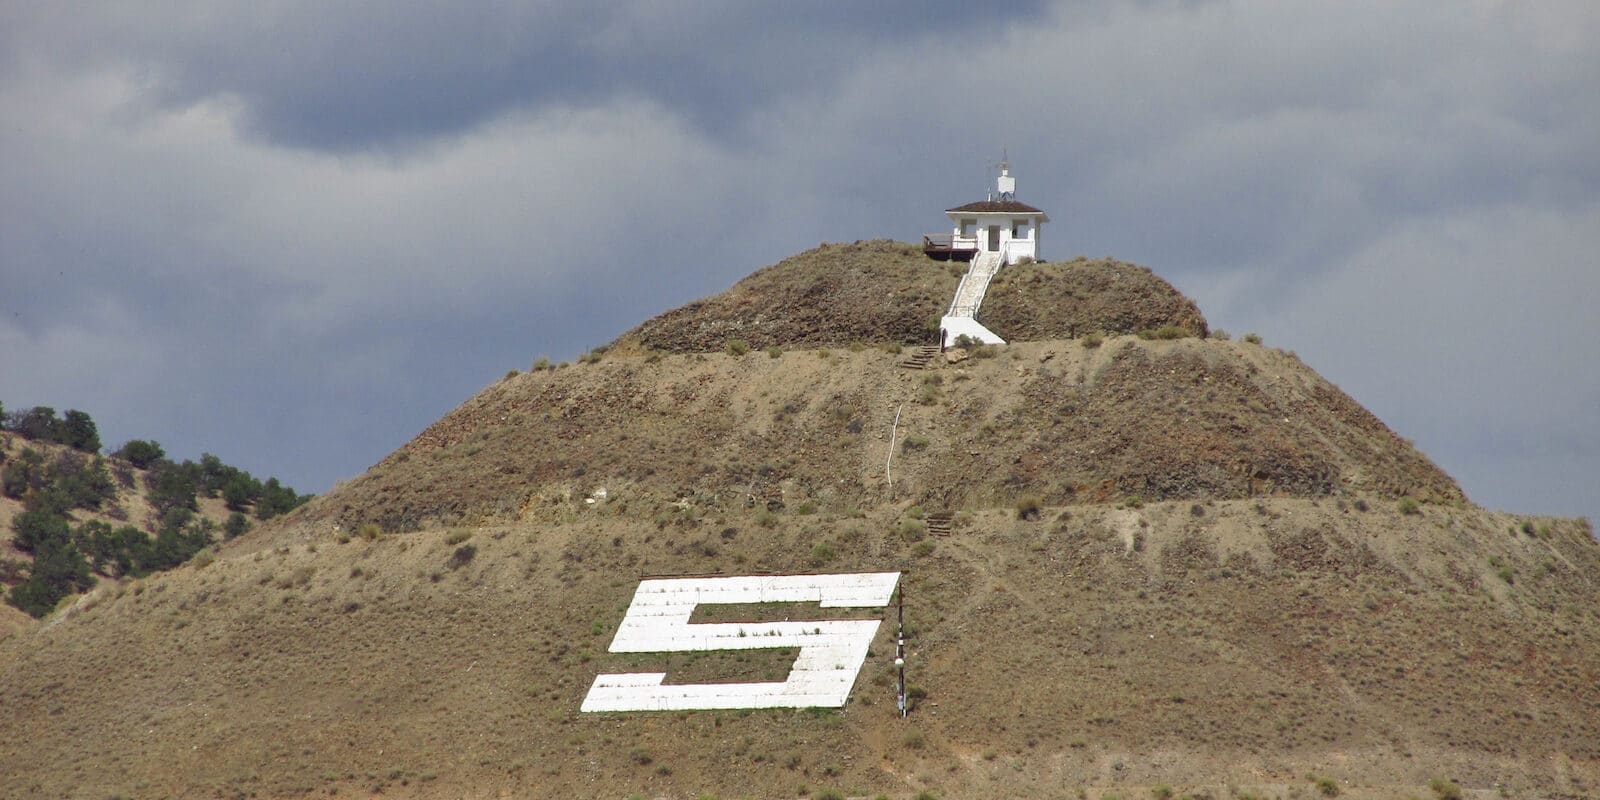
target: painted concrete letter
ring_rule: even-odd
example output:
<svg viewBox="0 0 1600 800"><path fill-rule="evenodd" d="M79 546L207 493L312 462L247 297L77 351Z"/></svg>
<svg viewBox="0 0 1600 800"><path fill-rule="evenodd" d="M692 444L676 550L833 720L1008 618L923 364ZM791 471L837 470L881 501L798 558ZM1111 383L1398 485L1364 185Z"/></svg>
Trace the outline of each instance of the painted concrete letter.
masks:
<svg viewBox="0 0 1600 800"><path fill-rule="evenodd" d="M823 607L879 607L889 604L899 577L899 572L846 574L655 579L642 581L609 649L612 653L647 652L688 652L799 647L800 652L785 682L663 685L665 673L598 674L580 709L585 712L650 711L844 706L881 621L875 620L841 620L689 624L695 608L703 604L742 604L784 602L818 602Z"/></svg>

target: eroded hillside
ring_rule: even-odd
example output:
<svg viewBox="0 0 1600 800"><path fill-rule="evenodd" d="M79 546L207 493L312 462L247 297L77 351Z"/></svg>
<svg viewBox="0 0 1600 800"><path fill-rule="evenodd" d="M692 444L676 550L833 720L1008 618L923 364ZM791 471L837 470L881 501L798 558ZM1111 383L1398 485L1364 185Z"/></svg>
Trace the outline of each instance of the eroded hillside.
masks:
<svg viewBox="0 0 1600 800"><path fill-rule="evenodd" d="M880 242L815 249L631 331L599 358L511 376L484 389L355 480L222 546L219 557L137 580L107 581L30 632L0 644L0 796L820 798L1111 797L1590 797L1600 793L1600 552L1588 522L1497 513L1470 506L1450 476L1291 354L1242 340L1139 338L1137 331L1206 334L1198 309L1147 270L1111 261L1020 265L995 284L983 316L1015 342L911 370L904 365L958 278L904 245ZM605 713L578 710L601 673L666 672L669 682L782 681L797 658L790 648L670 654L607 652L642 576L901 572L913 707L905 719L895 711L892 626L881 627L843 709ZM884 618L886 611L725 606L719 622Z"/></svg>
<svg viewBox="0 0 1600 800"><path fill-rule="evenodd" d="M893 469L894 495L941 511L1010 503L1028 495L1049 503L1335 495L1356 492L1450 504L1463 499L1457 484L1373 416L1288 354L1250 343L1208 340L1146 341L1131 336L1111 339L1093 349L1078 341L1027 342L932 370L904 370L903 355L875 348L650 357L630 356L517 375L484 390L379 464L306 511L302 519L350 529L371 522L391 531L477 520L537 519L553 501L603 489L651 503L706 496L723 505L754 500L841 510L888 500L884 473L894 415L901 414Z"/></svg>
<svg viewBox="0 0 1600 800"><path fill-rule="evenodd" d="M70 617L0 649L1 737L0 788L7 797L121 796L660 797L876 797L1144 796L1163 785L1212 796L1313 797L1315 777L1334 781L1348 798L1425 794L1430 780L1453 780L1479 796L1502 787L1514 797L1588 797L1600 786L1600 662L1597 658L1600 552L1585 525L1436 505L1409 515L1376 500L1287 498L1047 507L1028 520L1005 508L964 512L948 536L933 536L908 501L847 513L663 503L649 518L625 499L588 503L580 497L552 504L544 521L435 529L374 539L327 535L260 550L241 539L216 562L99 590ZM793 651L752 651L735 655L612 655L605 651L641 574L880 571L902 569L910 629L909 676L919 700L905 721L894 712L891 626L881 629L849 704L840 711L583 714L577 709L596 674L663 669L675 680L782 680Z"/></svg>

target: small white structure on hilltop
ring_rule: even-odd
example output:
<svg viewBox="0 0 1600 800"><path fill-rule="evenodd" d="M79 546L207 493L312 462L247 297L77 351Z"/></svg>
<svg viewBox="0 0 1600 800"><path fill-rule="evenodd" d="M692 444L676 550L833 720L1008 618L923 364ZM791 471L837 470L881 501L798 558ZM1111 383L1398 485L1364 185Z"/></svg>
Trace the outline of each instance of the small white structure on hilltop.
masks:
<svg viewBox="0 0 1600 800"><path fill-rule="evenodd" d="M985 200L966 204L946 211L953 223L952 234L931 234L924 236L924 250L928 257L943 261L969 261L970 265L941 323L940 342L941 349L962 337L986 344L1005 344L1004 340L977 321L976 317L991 278L1003 267L1025 259L1040 259L1040 228L1049 219L1043 211L1015 199L1015 178L1010 175L1008 162L1001 161L996 193Z"/></svg>
<svg viewBox="0 0 1600 800"><path fill-rule="evenodd" d="M953 224L951 234L931 234L924 236L924 252L933 259L968 261L983 253L999 253L1003 265L1013 264L1024 258L1040 259L1040 228L1050 219L1042 210L1015 199L1016 178L1009 174L1009 164L1003 160L999 165L1001 172L997 179L997 191L984 200L966 204L945 211Z"/></svg>

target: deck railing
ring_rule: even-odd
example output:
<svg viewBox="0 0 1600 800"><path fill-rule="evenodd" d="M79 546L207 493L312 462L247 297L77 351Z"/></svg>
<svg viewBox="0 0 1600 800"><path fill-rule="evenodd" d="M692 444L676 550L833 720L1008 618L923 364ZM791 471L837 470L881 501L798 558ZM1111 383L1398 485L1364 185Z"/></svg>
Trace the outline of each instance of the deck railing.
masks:
<svg viewBox="0 0 1600 800"><path fill-rule="evenodd" d="M923 237L925 250L929 249L940 250L978 250L978 240L974 237L959 237L952 234L927 234Z"/></svg>

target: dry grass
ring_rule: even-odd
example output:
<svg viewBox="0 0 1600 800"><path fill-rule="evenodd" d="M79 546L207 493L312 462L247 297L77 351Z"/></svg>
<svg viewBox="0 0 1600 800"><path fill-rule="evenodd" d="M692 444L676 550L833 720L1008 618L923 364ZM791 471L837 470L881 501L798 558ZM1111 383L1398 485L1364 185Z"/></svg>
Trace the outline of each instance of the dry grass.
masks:
<svg viewBox="0 0 1600 800"><path fill-rule="evenodd" d="M832 317L779 319L774 342L718 310L806 291L775 268L708 302L653 320L587 365L525 373L486 388L370 471L296 513L225 544L212 562L101 590L0 648L0 796L308 796L793 797L806 792L909 798L1122 796L1306 797L1328 785L1355 799L1429 794L1428 780L1447 774L1458 791L1584 796L1600 789L1600 547L1584 523L1496 514L1469 506L1452 480L1365 410L1289 355L1247 342L1108 338L1096 349L1062 339L1010 345L995 356L913 373L890 348L848 347L921 329L925 302L948 297L956 278L892 242L803 253L804 267L844 266L830 296L846 297L868 268L905 271L904 317L851 306ZM895 714L892 625L883 625L848 706L841 710L582 715L577 707L597 673L665 670L669 681L782 679L793 650L612 656L606 649L641 575L820 571L905 570L912 718ZM820 608L706 609L696 621L784 618ZM774 358L640 349L694 349L722 350L730 338L786 350ZM1024 286L1083 266L1037 265L1010 278ZM955 513L951 535L928 535L934 512ZM821 358L793 351L809 341L837 347ZM1171 298L1131 276L1150 291L1117 302Z"/></svg>

